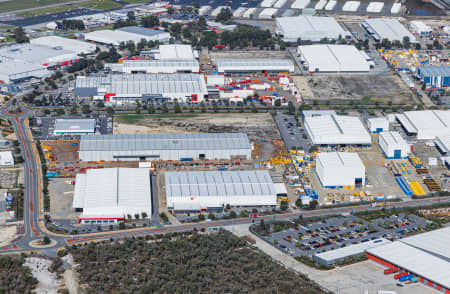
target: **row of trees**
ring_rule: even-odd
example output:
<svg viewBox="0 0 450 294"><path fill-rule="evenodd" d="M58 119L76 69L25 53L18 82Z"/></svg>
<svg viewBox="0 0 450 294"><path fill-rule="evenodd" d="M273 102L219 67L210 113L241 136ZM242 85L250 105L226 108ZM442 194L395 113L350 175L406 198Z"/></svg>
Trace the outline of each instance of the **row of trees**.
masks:
<svg viewBox="0 0 450 294"><path fill-rule="evenodd" d="M56 22L58 31L59 30L79 30L81 31L85 29L84 21L80 20L69 19L65 19L61 22Z"/></svg>

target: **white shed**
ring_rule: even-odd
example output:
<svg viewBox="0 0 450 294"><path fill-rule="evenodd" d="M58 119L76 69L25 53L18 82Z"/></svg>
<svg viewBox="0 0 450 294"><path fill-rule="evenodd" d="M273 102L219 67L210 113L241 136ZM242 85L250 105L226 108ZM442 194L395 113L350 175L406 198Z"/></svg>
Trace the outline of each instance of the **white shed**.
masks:
<svg viewBox="0 0 450 294"><path fill-rule="evenodd" d="M379 145L384 154L386 158L390 159L394 159L407 158L410 152L410 147L407 142L403 139L399 133L394 131L387 131L385 132L381 132L379 136Z"/></svg>
<svg viewBox="0 0 450 294"><path fill-rule="evenodd" d="M323 188L338 188L344 186L365 186L365 167L358 154L351 152L325 152L317 154L316 167L316 171Z"/></svg>
<svg viewBox="0 0 450 294"><path fill-rule="evenodd" d="M367 120L367 124L368 128L371 133L379 133L385 131L389 131L389 122L387 118L383 117L378 117L374 118L368 118Z"/></svg>

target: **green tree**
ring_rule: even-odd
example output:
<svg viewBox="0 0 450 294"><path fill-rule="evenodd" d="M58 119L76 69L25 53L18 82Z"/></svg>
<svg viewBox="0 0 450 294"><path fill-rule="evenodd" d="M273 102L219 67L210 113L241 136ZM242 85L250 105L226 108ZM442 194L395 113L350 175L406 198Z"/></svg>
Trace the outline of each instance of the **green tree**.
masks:
<svg viewBox="0 0 450 294"><path fill-rule="evenodd" d="M24 30L22 27L17 27L14 31L14 39L15 39L17 43L28 43L29 41L29 39Z"/></svg>
<svg viewBox="0 0 450 294"><path fill-rule="evenodd" d="M174 109L175 113L181 113L181 108L178 102L175 102L175 106Z"/></svg>
<svg viewBox="0 0 450 294"><path fill-rule="evenodd" d="M146 27L150 27L159 26L160 24L159 18L156 16L152 15L141 18L141 22L142 26Z"/></svg>
<svg viewBox="0 0 450 294"><path fill-rule="evenodd" d="M113 116L114 113L114 109L112 107L108 107L107 106L106 111L109 116Z"/></svg>
<svg viewBox="0 0 450 294"><path fill-rule="evenodd" d="M50 238L47 236L45 236L42 241L43 244L46 245L50 244L51 242Z"/></svg>
<svg viewBox="0 0 450 294"><path fill-rule="evenodd" d="M295 203L295 205L299 208L303 207L302 206L302 202L301 198L298 198Z"/></svg>
<svg viewBox="0 0 450 294"><path fill-rule="evenodd" d="M90 112L90 108L89 104L85 104L82 106L82 110L83 114L89 114Z"/></svg>
<svg viewBox="0 0 450 294"><path fill-rule="evenodd" d="M223 23L227 23L231 20L232 16L231 10L228 8L222 8L219 13L216 17L216 21L219 22Z"/></svg>

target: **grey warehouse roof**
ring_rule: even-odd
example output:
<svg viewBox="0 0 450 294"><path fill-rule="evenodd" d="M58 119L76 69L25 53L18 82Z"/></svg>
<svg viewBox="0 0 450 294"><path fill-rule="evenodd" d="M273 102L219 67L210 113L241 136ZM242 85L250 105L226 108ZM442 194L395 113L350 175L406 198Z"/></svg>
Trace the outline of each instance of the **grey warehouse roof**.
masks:
<svg viewBox="0 0 450 294"><path fill-rule="evenodd" d="M199 133L197 134L150 134L128 135L86 135L81 137L80 146L79 151L134 151L157 150L209 150L232 149L249 149L251 146L247 135L242 133Z"/></svg>
<svg viewBox="0 0 450 294"><path fill-rule="evenodd" d="M124 27L117 29L117 30L125 32L132 33L140 35L148 36L148 37L157 35L163 33L167 33L163 31L150 29L142 27L134 26L127 26L129 27Z"/></svg>
<svg viewBox="0 0 450 294"><path fill-rule="evenodd" d="M94 132L95 130L95 123L96 125L95 119L56 119L55 122L55 132L78 132L76 131L84 132L89 131Z"/></svg>
<svg viewBox="0 0 450 294"><path fill-rule="evenodd" d="M86 88L90 89L97 88L98 92L122 94L152 94L175 93L185 93L189 94L203 92L207 92L206 86L203 76L194 74L135 74L131 75L125 74L110 74L112 75L100 76L77 77L75 84L75 89L76 91L82 88Z"/></svg>
<svg viewBox="0 0 450 294"><path fill-rule="evenodd" d="M223 196L252 196L275 195L275 191L273 183L268 171L264 170L255 170L251 171L217 171L169 172L165 172L166 192L167 197L190 197L194 195L198 197Z"/></svg>
<svg viewBox="0 0 450 294"><path fill-rule="evenodd" d="M417 68L417 71L420 71L420 75L423 76L450 76L450 66L421 66Z"/></svg>

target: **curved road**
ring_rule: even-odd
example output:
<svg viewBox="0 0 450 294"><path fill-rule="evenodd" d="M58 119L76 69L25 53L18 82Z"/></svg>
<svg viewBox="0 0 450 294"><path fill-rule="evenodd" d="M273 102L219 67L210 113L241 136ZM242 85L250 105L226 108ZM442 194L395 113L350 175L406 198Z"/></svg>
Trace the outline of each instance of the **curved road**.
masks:
<svg viewBox="0 0 450 294"><path fill-rule="evenodd" d="M33 114L31 110L25 110L25 112L19 115L12 115L7 112L12 108L11 100L7 106L0 110L0 114L10 119L12 123L17 136L24 159L25 182L24 197L24 217L25 235L18 240L13 242L9 246L0 247L0 253L18 252L25 251L39 251L50 256L55 256L58 249L66 245L89 241L130 236L137 236L184 231L195 229L207 228L252 223L256 219L248 218L242 218L181 225L158 228L147 227L118 231L104 232L78 235L72 236L57 234L48 231L45 227L43 219L41 192L41 174L39 157L33 144L32 137L27 118ZM317 216L321 216L354 212L368 210L379 210L383 208L379 207L372 207L368 205L360 205L362 206L347 207L328 209L321 209L310 211L299 211L281 214L258 216L256 221L263 219L267 221L278 220L288 220L301 215L304 217ZM410 207L434 204L438 202L450 202L450 197L442 197L438 198L433 198L389 203L388 208L399 207ZM46 235L56 242L56 244L48 248L43 249L30 246L29 243L34 240L42 239Z"/></svg>

